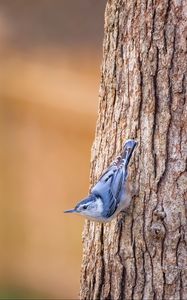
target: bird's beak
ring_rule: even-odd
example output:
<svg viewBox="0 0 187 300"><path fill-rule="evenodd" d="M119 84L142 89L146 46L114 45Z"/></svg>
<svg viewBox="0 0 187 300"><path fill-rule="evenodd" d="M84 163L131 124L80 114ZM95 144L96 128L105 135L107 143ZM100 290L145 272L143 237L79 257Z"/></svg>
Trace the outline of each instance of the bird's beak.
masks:
<svg viewBox="0 0 187 300"><path fill-rule="evenodd" d="M75 213L76 211L76 209L72 209L64 211L64 213Z"/></svg>

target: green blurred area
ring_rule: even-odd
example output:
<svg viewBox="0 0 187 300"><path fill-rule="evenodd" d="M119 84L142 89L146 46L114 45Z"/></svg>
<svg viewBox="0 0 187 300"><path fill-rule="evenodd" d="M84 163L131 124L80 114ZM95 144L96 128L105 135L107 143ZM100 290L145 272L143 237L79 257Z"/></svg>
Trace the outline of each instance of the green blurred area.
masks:
<svg viewBox="0 0 187 300"><path fill-rule="evenodd" d="M43 295L39 294L35 292L26 290L22 289L18 290L20 289L15 290L13 289L8 289L8 288L4 290L1 290L0 295L0 299L49 299L53 298L45 295Z"/></svg>
<svg viewBox="0 0 187 300"><path fill-rule="evenodd" d="M93 141L97 111L97 98L99 87L101 52L103 29L104 1L86 0L26 0L0 0L0 134L1 138L0 157L0 274L0 299L58 299L77 299L79 292L79 282L81 258L81 236L84 220L77 216L63 215L64 210L70 208L88 192L89 180L90 149Z"/></svg>

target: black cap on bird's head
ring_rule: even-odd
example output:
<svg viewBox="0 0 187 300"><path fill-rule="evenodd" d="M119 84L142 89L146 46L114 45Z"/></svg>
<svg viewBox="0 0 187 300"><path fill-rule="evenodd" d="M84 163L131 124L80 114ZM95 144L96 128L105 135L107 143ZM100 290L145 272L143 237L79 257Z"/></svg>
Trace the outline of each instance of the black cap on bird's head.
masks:
<svg viewBox="0 0 187 300"><path fill-rule="evenodd" d="M64 213L80 213L85 211L89 208L92 203L93 206L93 204L96 199L96 197L92 194L90 194L90 195L82 200L76 205L74 209L72 209L64 211Z"/></svg>
<svg viewBox="0 0 187 300"><path fill-rule="evenodd" d="M64 211L64 213L77 213L89 218L95 218L101 215L101 214L103 210L103 205L100 197L95 195L96 194L90 194L90 195L81 201L76 205L74 209L72 209Z"/></svg>

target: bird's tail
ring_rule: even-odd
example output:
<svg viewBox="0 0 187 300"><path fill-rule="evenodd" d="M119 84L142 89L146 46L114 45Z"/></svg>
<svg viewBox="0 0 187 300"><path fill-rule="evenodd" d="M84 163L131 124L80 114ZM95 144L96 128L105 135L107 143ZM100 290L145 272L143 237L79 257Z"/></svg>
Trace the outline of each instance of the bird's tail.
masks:
<svg viewBox="0 0 187 300"><path fill-rule="evenodd" d="M130 139L126 141L124 145L124 150L121 158L124 160L124 163L126 169L128 165L131 157L136 145L137 145L137 142L135 140L131 139Z"/></svg>

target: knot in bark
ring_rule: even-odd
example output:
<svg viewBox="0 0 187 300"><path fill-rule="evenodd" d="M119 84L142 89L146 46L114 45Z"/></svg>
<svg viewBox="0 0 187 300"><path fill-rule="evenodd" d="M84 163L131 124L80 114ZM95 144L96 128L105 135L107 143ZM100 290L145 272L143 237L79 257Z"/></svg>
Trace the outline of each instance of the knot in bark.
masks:
<svg viewBox="0 0 187 300"><path fill-rule="evenodd" d="M156 223L153 223L150 229L152 236L156 239L163 239L165 235L165 228L162 223L154 222Z"/></svg>
<svg viewBox="0 0 187 300"><path fill-rule="evenodd" d="M154 216L158 218L157 219L163 220L166 216L166 215L165 211L159 209L155 209L157 210L154 210Z"/></svg>

